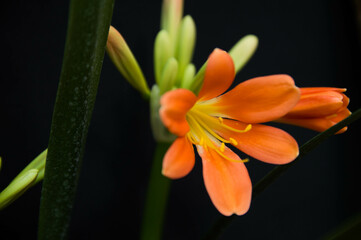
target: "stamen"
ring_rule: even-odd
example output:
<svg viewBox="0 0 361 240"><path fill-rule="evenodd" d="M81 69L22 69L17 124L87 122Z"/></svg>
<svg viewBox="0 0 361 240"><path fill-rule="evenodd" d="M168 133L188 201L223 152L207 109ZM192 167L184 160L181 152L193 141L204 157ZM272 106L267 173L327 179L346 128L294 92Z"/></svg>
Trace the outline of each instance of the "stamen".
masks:
<svg viewBox="0 0 361 240"><path fill-rule="evenodd" d="M227 160L231 161L232 162L239 162L237 163L241 162L243 162L245 161L241 159L237 160L239 159L234 159L230 158L217 149L214 150L221 156Z"/></svg>
<svg viewBox="0 0 361 240"><path fill-rule="evenodd" d="M202 118L197 116L197 117L198 118L194 117L201 127L202 127L213 136L219 140L219 141L227 143L229 143L231 142L223 138L213 131L202 119L200 119Z"/></svg>
<svg viewBox="0 0 361 240"><path fill-rule="evenodd" d="M248 159L233 159L225 155L226 147L227 143L237 146L238 144L237 140L231 137L226 139L222 137L223 136L218 133L218 129L222 133L221 129L226 130L236 133L243 133L251 130L252 126L251 124L248 124L243 130L237 129L240 126L235 125L236 128L227 125L228 121L232 121L232 119L225 121L223 117L217 116L212 116L204 112L197 109L192 108L188 113L186 117L191 130L187 136L193 144L197 145L201 145L205 151L213 150L223 158L232 162L248 162ZM233 122L236 123L237 121Z"/></svg>
<svg viewBox="0 0 361 240"><path fill-rule="evenodd" d="M236 129L225 124L223 125L222 126L227 129L235 132L242 133L250 131L252 128L252 124L248 124L244 130Z"/></svg>
<svg viewBox="0 0 361 240"><path fill-rule="evenodd" d="M221 117L217 117L218 121L222 126L223 127L234 132L243 133L248 131L251 130L252 126L252 124L248 124L244 130L242 130L231 127L224 123L224 119ZM197 110L193 108L191 112L198 116L200 116L198 117L204 119L208 122L211 122L215 124L217 123L215 121L216 117L209 115L199 110Z"/></svg>
<svg viewBox="0 0 361 240"><path fill-rule="evenodd" d="M187 135L187 136L191 143L196 145L198 142L195 137L194 135L193 137L193 133L192 135L190 131Z"/></svg>
<svg viewBox="0 0 361 240"><path fill-rule="evenodd" d="M191 129L192 133L193 131L195 135L199 137L198 138L202 136L203 134L204 136L204 131L198 122L193 116L189 115L187 115L187 120Z"/></svg>

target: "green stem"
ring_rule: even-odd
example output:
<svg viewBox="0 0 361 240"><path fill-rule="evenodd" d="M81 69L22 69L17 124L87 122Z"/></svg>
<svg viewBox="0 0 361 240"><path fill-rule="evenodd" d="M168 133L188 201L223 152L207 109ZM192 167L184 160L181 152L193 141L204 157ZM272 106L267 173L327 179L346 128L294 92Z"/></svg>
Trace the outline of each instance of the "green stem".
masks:
<svg viewBox="0 0 361 240"><path fill-rule="evenodd" d="M257 183L253 189L253 200L265 190L269 186L277 179L287 170L297 162L309 152L319 145L321 143L333 135L346 126L361 118L361 107L347 118L323 132L322 132L317 135L300 147L300 153L298 157L292 162L286 165L281 165L276 167L272 170L264 177ZM221 234L237 216L235 215L229 217L221 216L205 235L204 240L210 240L217 239Z"/></svg>
<svg viewBox="0 0 361 240"><path fill-rule="evenodd" d="M63 63L53 115L49 141L44 180L42 192L39 219L38 240L51 240L66 239L75 195L85 146L88 129L96 96L105 49L113 8L114 0L72 0L70 3L69 18Z"/></svg>
<svg viewBox="0 0 361 240"><path fill-rule="evenodd" d="M170 145L169 143L158 143L156 147L154 155L153 164L150 175L150 179L148 187L145 206L141 231L141 240L157 240L161 239L162 235L162 229L165 215L165 211L167 204L167 200L171 181L165 177L161 174L162 164L163 157Z"/></svg>

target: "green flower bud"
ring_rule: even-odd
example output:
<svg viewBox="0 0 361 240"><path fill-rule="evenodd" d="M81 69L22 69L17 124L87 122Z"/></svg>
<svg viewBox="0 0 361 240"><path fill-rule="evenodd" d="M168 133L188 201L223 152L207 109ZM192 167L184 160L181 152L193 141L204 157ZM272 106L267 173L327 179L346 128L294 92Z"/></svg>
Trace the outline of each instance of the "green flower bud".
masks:
<svg viewBox="0 0 361 240"><path fill-rule="evenodd" d="M184 72L183 78L180 86L181 88L190 89L193 82L193 79L195 75L196 70L195 66L191 63L189 63Z"/></svg>
<svg viewBox="0 0 361 240"><path fill-rule="evenodd" d="M184 72L189 63L190 63L193 56L196 38L196 27L194 22L191 16L185 16L182 21L181 24L178 39L176 51L176 58L178 61L179 65L179 69L177 79L177 84L178 86L183 78Z"/></svg>
<svg viewBox="0 0 361 240"><path fill-rule="evenodd" d="M233 60L235 65L235 70L237 74L245 65L253 55L258 45L258 38L254 35L247 35L238 41L232 48L229 52Z"/></svg>
<svg viewBox="0 0 361 240"><path fill-rule="evenodd" d="M161 80L163 69L168 59L172 57L172 50L168 32L165 30L161 30L157 35L154 46L154 63L155 79L157 84L159 85Z"/></svg>
<svg viewBox="0 0 361 240"><path fill-rule="evenodd" d="M178 69L178 63L176 59L174 58L170 58L165 65L165 66L163 69L163 70L159 87L160 91L160 94L163 94L168 91L172 89L175 85Z"/></svg>

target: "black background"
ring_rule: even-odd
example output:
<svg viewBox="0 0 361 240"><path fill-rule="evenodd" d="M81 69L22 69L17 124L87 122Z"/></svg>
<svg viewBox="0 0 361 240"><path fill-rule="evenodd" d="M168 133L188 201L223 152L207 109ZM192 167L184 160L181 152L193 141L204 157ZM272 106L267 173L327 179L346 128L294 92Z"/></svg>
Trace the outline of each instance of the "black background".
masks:
<svg viewBox="0 0 361 240"><path fill-rule="evenodd" d="M269 0L245 1L189 1L185 2L185 14L191 14L197 25L197 41L194 59L195 66L200 67L214 48L230 49L234 43L246 34L256 34L260 40L259 48L250 62L236 77L237 83L253 77L281 73L292 75L299 87L328 86L348 88L347 94L351 99L349 110L354 111L361 106L358 84L360 80L360 41L355 8L352 1L305 0L301 1ZM70 229L70 239L137 239L154 144L149 125L149 112L148 105L119 74L106 55L105 56L97 98L89 131L83 166ZM4 188L20 170L47 146L52 113L60 73L67 27L68 1L23 1L15 0L2 3L0 18L1 29L0 132L0 154L3 159L3 167L0 173L0 189ZM323 143L294 166L254 201L248 213L236 219L223 235L221 239L318 239L361 210L359 191L361 182L359 174L361 168L359 152L360 122L355 122L345 134L335 136ZM195 168L187 177L173 182L169 200L164 239L199 239L220 215L212 205L203 184L200 161L197 161ZM161 1L133 0L118 0L115 4L112 23L124 36L143 70L149 84L153 85L153 42L159 27ZM41 183L0 213L0 239L36 239ZM273 166L254 160L247 164L253 184L266 174ZM283 126L301 145L316 134L312 131L288 126Z"/></svg>

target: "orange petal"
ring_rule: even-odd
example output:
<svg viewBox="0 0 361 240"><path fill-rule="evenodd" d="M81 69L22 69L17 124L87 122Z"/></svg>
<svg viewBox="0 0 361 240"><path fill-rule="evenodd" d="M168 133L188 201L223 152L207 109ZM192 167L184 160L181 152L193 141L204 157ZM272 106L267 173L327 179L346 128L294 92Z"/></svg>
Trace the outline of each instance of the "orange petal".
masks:
<svg viewBox="0 0 361 240"><path fill-rule="evenodd" d="M248 123L259 123L271 121L284 115L292 109L298 102L300 95L299 88L296 87L292 78L287 75L270 75L272 76L259 77L248 80L240 84L230 91L209 102L210 108L211 106L214 115L220 113L227 117Z"/></svg>
<svg viewBox="0 0 361 240"><path fill-rule="evenodd" d="M339 110L343 105L343 100L345 95L338 92L332 91L324 91L322 92L317 92L305 94L301 94L300 100L297 104L286 116L291 118L300 117L306 118L310 117L314 117L314 118L327 116L333 114Z"/></svg>
<svg viewBox="0 0 361 240"><path fill-rule="evenodd" d="M342 111L335 114L327 117L317 118L290 118L284 117L277 120L277 122L278 122L295 125L298 126L310 129L315 131L322 132L326 130L341 121L347 117L352 113L347 109L347 108ZM347 127L344 127L344 128L337 132L337 134L344 133L347 129Z"/></svg>
<svg viewBox="0 0 361 240"><path fill-rule="evenodd" d="M327 118L334 122L337 123L341 121L351 115L351 112L346 108L336 114L332 116L330 116Z"/></svg>
<svg viewBox="0 0 361 240"><path fill-rule="evenodd" d="M206 188L211 200L220 213L226 216L232 215L234 213L238 215L242 215L246 213L250 207L252 191L252 184L247 170L243 162L233 162L226 159L221 156L215 151L210 148L207 150L200 146L197 146L198 152L202 158L203 166L203 176ZM227 157L237 160L241 159L228 148L226 147L224 153Z"/></svg>
<svg viewBox="0 0 361 240"><path fill-rule="evenodd" d="M194 151L192 145L186 137L177 138L168 150L165 155L163 161L162 174L167 177L173 179L177 179L185 176L193 169L195 162L195 156Z"/></svg>
<svg viewBox="0 0 361 240"><path fill-rule="evenodd" d="M227 139L232 138L237 141L236 147L243 152L252 157L264 162L274 164L286 164L294 160L299 155L299 149L296 141L289 133L277 128L260 124L252 124L251 130L243 133L237 133L226 130L220 134ZM228 120L224 120L224 124L236 129L246 129L247 124L235 121Z"/></svg>
<svg viewBox="0 0 361 240"><path fill-rule="evenodd" d="M339 112L333 117L329 117L329 120L333 122L333 126L334 125L351 115L351 112L346 108L344 109L340 112ZM347 130L347 126L346 126L336 133L337 134L338 134L345 132Z"/></svg>
<svg viewBox="0 0 361 240"><path fill-rule="evenodd" d="M308 87L304 88L300 88L302 96L304 94L315 93L322 92L333 91L341 93L346 91L346 88L341 88L325 87Z"/></svg>
<svg viewBox="0 0 361 240"><path fill-rule="evenodd" d="M231 85L234 79L235 75L235 69L233 61L231 57L228 53L224 51L219 49L215 49L210 56L209 56L205 73L204 80L202 87L198 95L198 99L205 100L210 99L218 96L225 92Z"/></svg>
<svg viewBox="0 0 361 240"><path fill-rule="evenodd" d="M342 102L343 100L343 105L341 109L338 111L343 111L347 108L350 101L350 99L344 94L342 94L343 98Z"/></svg>
<svg viewBox="0 0 361 240"><path fill-rule="evenodd" d="M172 133L178 136L183 136L190 130L188 124L186 120L186 115L188 111L192 108L198 98L191 91L184 89L175 89L177 90L170 91L166 93L162 96L160 101L161 107L159 111L160 116L163 123L168 129Z"/></svg>

